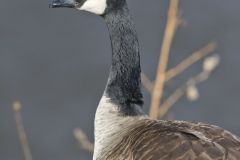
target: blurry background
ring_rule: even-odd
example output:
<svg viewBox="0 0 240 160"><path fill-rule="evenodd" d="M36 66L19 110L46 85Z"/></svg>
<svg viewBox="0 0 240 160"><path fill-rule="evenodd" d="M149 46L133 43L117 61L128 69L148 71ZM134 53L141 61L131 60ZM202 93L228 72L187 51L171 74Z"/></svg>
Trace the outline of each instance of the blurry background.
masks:
<svg viewBox="0 0 240 160"><path fill-rule="evenodd" d="M76 160L91 159L92 155L79 149L72 133L74 127L80 127L87 132L89 136L93 138L93 123L95 111L105 86L108 74L111 54L110 43L105 25L101 18L87 13L68 9L48 9L48 0L38 1L34 0L17 1L1 0L0 11L0 160L24 160L16 130L11 104L15 100L20 100L24 107L22 111L31 149L35 160ZM240 54L240 30L240 0L204 0L198 1L182 0L180 4L182 16L187 22L187 26L179 28L171 52L170 68L174 66L194 51L199 49L210 41L217 41L219 46L216 52L220 55L222 60L220 66L208 81L200 85L201 98L196 102L190 104L185 98L175 105L172 110L176 119L184 120L199 121L216 124L240 135L240 76L239 72ZM128 0L132 15L135 22L141 46L142 69L150 78L154 79L155 71L157 66L160 46L163 34L168 6L168 0L154 0L150 1L138 0ZM166 94L171 93L177 84L181 84L181 80L193 74L198 73L202 63L198 63L179 78L172 80L166 90ZM149 102L149 95L145 94L146 112Z"/></svg>

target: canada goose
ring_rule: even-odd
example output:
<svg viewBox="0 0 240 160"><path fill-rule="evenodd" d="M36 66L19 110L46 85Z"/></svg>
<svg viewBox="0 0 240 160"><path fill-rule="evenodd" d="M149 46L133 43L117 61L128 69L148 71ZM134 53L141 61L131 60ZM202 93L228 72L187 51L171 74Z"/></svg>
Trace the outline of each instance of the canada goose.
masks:
<svg viewBox="0 0 240 160"><path fill-rule="evenodd" d="M53 0L50 6L54 8L63 7L74 8L80 10L84 10L101 16L106 21L110 36L112 48L112 62L108 81L102 98L97 109L95 119L95 146L93 159L96 160L225 160L240 160L240 138L229 132L216 126L200 123L193 123L181 121L175 121L153 120L148 117L143 111L141 107L143 103L140 85L140 74L141 70L140 65L139 47L137 35L132 21L129 12L127 5L126 0Z"/></svg>

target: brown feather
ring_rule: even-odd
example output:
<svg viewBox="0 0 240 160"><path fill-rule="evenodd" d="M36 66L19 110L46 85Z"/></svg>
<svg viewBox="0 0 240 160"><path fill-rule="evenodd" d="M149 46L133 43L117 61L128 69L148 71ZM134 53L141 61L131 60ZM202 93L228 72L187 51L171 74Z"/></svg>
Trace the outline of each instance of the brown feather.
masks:
<svg viewBox="0 0 240 160"><path fill-rule="evenodd" d="M121 138L121 142L118 144L113 146L111 151L103 155L98 159L105 160L240 160L240 139L236 136L225 130L216 126L200 123L193 123L181 121L157 121L144 119L133 125L129 129L129 131L119 138Z"/></svg>

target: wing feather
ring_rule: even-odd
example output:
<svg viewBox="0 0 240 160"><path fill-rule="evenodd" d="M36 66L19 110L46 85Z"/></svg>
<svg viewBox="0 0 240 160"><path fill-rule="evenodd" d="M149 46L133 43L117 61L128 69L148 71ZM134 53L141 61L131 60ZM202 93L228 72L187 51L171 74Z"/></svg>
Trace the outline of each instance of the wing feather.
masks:
<svg viewBox="0 0 240 160"><path fill-rule="evenodd" d="M192 123L181 121L163 121L143 120L133 126L129 130L123 137L121 142L115 146L111 150L104 159L113 160L240 160L240 139L236 136L225 130L219 127L202 123Z"/></svg>

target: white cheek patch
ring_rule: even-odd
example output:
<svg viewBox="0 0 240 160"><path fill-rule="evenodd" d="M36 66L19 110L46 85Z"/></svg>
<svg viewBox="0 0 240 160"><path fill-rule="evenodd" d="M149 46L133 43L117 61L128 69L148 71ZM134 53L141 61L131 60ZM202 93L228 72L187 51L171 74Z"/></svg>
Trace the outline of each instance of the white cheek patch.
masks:
<svg viewBox="0 0 240 160"><path fill-rule="evenodd" d="M86 2L79 8L77 9L82 10L83 10L91 12L99 15L103 14L106 8L107 4L107 2L106 2L107 0L86 0Z"/></svg>

